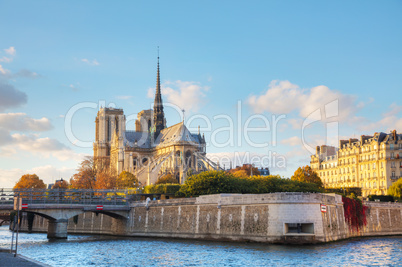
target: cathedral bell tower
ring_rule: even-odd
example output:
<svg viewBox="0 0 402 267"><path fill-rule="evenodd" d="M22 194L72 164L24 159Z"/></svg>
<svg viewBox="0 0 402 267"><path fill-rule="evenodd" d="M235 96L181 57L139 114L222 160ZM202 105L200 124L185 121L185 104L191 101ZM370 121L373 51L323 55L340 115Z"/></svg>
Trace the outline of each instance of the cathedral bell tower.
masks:
<svg viewBox="0 0 402 267"><path fill-rule="evenodd" d="M166 126L166 121L164 115L163 105L161 93L160 78L159 61L159 57L158 55L157 71L156 92L155 96L153 112L154 118L154 124L153 128L154 138L155 140L157 138L161 130L162 130L167 127Z"/></svg>

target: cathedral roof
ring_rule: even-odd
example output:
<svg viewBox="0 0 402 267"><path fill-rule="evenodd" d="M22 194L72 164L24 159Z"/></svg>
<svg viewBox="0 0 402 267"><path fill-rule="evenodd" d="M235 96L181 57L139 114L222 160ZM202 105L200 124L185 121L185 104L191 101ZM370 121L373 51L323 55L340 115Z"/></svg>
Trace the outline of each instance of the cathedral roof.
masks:
<svg viewBox="0 0 402 267"><path fill-rule="evenodd" d="M136 145L137 146L140 148L151 148L151 146L150 141L148 137L148 133L146 132L126 131L125 134L126 144L131 146L134 146L135 142L137 142Z"/></svg>
<svg viewBox="0 0 402 267"><path fill-rule="evenodd" d="M192 134L182 122L169 127L162 130L157 138L154 143L154 146L164 146L171 145L175 143L179 143L182 144L183 142L191 144L197 145L202 143L202 137L198 134ZM134 146L137 141L136 146L140 148L151 148L151 144L148 136L148 132L125 131L125 145Z"/></svg>
<svg viewBox="0 0 402 267"><path fill-rule="evenodd" d="M183 142L191 143L194 144L198 144L199 142L199 138L195 138L193 134L190 133L190 132L184 124L185 123L181 122L179 123L174 125L170 127L163 129L155 141L155 146L163 145L170 145L174 143Z"/></svg>

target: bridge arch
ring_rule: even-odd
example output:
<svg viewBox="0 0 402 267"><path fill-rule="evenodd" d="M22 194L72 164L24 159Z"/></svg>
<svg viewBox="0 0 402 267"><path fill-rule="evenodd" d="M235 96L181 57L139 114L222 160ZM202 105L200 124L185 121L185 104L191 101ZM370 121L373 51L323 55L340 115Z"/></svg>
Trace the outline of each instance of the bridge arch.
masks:
<svg viewBox="0 0 402 267"><path fill-rule="evenodd" d="M128 211L121 211L95 210L96 206L95 209L56 209L33 209L23 210L25 212L37 215L44 218L48 220L48 224L47 237L51 239L53 238L60 239L66 239L67 237L68 231L67 231L69 219L75 216L89 212L106 215L123 222L124 224L128 219Z"/></svg>

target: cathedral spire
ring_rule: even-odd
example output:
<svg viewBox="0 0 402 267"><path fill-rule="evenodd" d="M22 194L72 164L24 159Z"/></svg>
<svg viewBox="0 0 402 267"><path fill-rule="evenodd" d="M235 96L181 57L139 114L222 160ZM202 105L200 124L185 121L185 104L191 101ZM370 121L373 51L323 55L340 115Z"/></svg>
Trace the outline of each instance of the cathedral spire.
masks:
<svg viewBox="0 0 402 267"><path fill-rule="evenodd" d="M164 115L162 98L161 94L160 77L159 56L159 47L158 47L157 76L156 86L156 90L154 104L154 126L153 128L155 133L154 134L154 138L156 139L162 129L166 128Z"/></svg>

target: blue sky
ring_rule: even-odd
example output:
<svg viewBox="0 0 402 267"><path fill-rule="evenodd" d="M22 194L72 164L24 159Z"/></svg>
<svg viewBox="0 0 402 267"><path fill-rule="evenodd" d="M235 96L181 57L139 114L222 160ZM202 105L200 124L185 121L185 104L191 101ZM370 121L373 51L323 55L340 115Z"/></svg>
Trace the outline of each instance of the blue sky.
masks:
<svg viewBox="0 0 402 267"><path fill-rule="evenodd" d="M305 129L304 137L308 146L336 143L336 138L326 139L329 122L337 123L337 135L342 138L395 129L402 131L401 107L402 57L402 1L128 1L0 1L1 18L0 35L0 187L12 187L22 174L36 172L47 184L60 177L69 178L84 155L92 154L91 147L77 147L66 135L66 114L77 105L107 103L123 108L127 116L152 107L152 91L155 87L157 47L160 46L160 59L164 101L185 109L186 122L196 115L205 116L211 122L212 130L203 130L208 142L207 152L215 158L249 154L260 159L273 152L286 166L271 166L275 173L289 177L297 167L308 163L310 152L302 142L302 123L316 110L323 111L326 104L337 101L337 116L316 122ZM84 108L73 114L72 131L79 140L90 142L94 139L96 108ZM265 117L271 128L248 134L253 143L270 144L260 147L249 144L242 131L239 137L238 121L243 131L248 118L252 127L263 127ZM167 109L167 123L171 125L180 121L180 116ZM226 115L234 122L233 135L226 129L231 123L221 115ZM201 120L194 120L188 127L206 126ZM282 115L274 131L273 120ZM241 119L237 117L239 100L241 104Z"/></svg>

